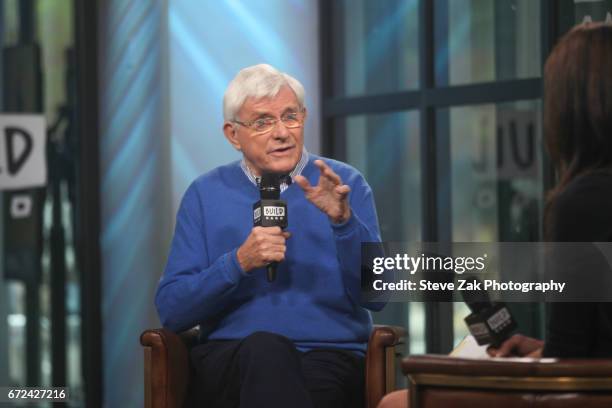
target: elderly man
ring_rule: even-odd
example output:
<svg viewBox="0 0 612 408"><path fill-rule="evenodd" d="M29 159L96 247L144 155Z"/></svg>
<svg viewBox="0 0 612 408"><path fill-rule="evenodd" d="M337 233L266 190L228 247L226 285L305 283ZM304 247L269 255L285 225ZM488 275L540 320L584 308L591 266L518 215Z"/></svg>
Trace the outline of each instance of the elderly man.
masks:
<svg viewBox="0 0 612 408"><path fill-rule="evenodd" d="M219 167L196 179L186 191L178 212L175 232L166 268L156 293L156 304L163 326L178 332L200 324L201 343L192 349L191 360L197 374L192 397L208 407L357 407L363 402L364 354L371 326L370 309L381 305L360 302L360 243L368 241L381 241L371 189L361 175L349 165L309 154L303 147L303 133L306 116L303 86L294 78L264 64L242 69L229 85L224 96L224 134L233 147L243 154L242 160ZM289 226L285 232L278 227L253 227L252 206L259 198L258 181L264 172L284 175L280 197L288 203ZM268 283L265 270L271 262L279 262L276 280Z"/></svg>

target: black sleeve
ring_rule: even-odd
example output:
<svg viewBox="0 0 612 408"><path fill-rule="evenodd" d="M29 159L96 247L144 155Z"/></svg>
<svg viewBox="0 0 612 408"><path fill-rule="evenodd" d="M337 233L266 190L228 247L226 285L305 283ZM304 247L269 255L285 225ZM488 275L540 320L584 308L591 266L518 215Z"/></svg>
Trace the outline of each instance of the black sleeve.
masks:
<svg viewBox="0 0 612 408"><path fill-rule="evenodd" d="M586 357L590 355L593 348L594 336L597 330L597 305L593 303L562 303L557 302L549 304L547 312L546 338L543 356L548 357L571 358Z"/></svg>
<svg viewBox="0 0 612 408"><path fill-rule="evenodd" d="M551 216L549 221L550 231L550 241L559 242L608 242L612 240L612 176L599 174L601 175L584 176L573 182L555 199L551 207Z"/></svg>
<svg viewBox="0 0 612 408"><path fill-rule="evenodd" d="M612 228L612 218L610 208L612 201L612 190L610 186L610 177L597 177L583 178L572 184L561 194L557 198L553 204L551 218L551 240L557 242L598 242L609 241L610 232ZM582 302L564 303L550 303L547 312L546 339L543 356L550 357L587 357L591 355L594 349L601 319L599 311L599 304Z"/></svg>

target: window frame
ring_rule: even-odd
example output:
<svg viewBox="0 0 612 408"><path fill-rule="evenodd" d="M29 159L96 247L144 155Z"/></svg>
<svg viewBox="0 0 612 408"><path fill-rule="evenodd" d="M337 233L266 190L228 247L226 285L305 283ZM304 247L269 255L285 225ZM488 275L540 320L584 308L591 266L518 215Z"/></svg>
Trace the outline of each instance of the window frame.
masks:
<svg viewBox="0 0 612 408"><path fill-rule="evenodd" d="M436 126L436 111L441 108L531 100L541 100L543 95L543 77L494 81L464 85L435 86L435 1L420 0L418 7L420 25L418 29L419 85L417 89L383 94L340 97L333 95L334 78L342 78L343 61L336 61L334 56L343 55L341 47L344 26L333 20L334 7L333 2L319 0L321 97L321 146L323 155L345 160L346 138L335 136L343 133L343 121L336 120L351 115L415 110L419 112L420 122L421 178L422 191L421 214L422 242L451 241L451 208L440 204L440 197L449 196L450 185L438 181L450 177L450 167L445 157L450 157L450 143L446 140L440 140ZM453 345L453 303L427 302L425 306L425 340L427 353L445 353L451 350ZM542 66L559 36L560 7L556 0L540 0L540 33ZM543 159L543 183L542 200L545 193L554 183L554 171L546 154ZM333 37L337 46L334 50Z"/></svg>

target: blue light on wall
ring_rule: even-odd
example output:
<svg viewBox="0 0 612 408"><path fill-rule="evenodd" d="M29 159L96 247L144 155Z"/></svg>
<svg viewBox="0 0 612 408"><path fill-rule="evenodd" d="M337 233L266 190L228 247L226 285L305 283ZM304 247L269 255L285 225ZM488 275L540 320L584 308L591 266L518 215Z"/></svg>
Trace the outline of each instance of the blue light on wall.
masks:
<svg viewBox="0 0 612 408"><path fill-rule="evenodd" d="M152 298L165 257L162 248L170 229L166 214L171 206L167 160L169 143L167 133L167 97L165 67L167 34L165 30L167 5L165 0L144 1L125 1L113 0L101 3L100 18L100 126L102 224L101 239L102 263L104 390L104 405L109 407L122 406L143 406L143 357L137 338L143 329L158 325L152 305Z"/></svg>
<svg viewBox="0 0 612 408"><path fill-rule="evenodd" d="M228 83L241 68L258 63L268 63L292 75L302 82L306 90L306 105L310 109L305 135L307 148L315 153L319 152L319 99L317 2L300 0L206 1L171 0L169 6L172 158L173 174L173 201L176 207L188 184L202 173L240 157L225 139L222 132L222 97Z"/></svg>
<svg viewBox="0 0 612 408"><path fill-rule="evenodd" d="M143 360L138 338L143 329L159 326L153 302L154 292L164 267L176 208L186 186L201 173L239 157L222 135L222 95L229 81L242 67L263 62L269 63L299 79L306 87L309 116L306 131L306 147L318 153L318 98L317 1L268 1L109 0L100 3L100 86L102 234L103 305L104 405L126 407L143 406Z"/></svg>

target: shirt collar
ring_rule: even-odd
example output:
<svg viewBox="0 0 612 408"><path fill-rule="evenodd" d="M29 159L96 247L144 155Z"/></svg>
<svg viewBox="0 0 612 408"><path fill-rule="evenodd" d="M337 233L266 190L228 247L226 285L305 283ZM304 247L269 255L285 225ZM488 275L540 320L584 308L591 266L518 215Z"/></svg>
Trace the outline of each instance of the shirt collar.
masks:
<svg viewBox="0 0 612 408"><path fill-rule="evenodd" d="M294 169L289 173L289 178L290 176L292 182L296 176L300 175L308 163L309 155L305 147L304 147L302 151L301 157ZM248 166L243 158L241 161L240 165L244 173L251 182L256 186L258 186L260 179L260 177L254 175L254 174ZM289 183L286 181L282 181L280 186L281 192L287 189L291 183Z"/></svg>

